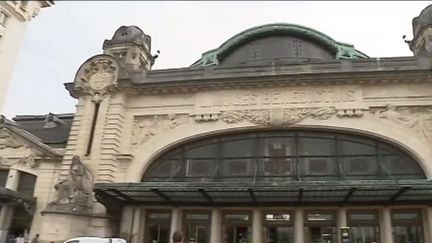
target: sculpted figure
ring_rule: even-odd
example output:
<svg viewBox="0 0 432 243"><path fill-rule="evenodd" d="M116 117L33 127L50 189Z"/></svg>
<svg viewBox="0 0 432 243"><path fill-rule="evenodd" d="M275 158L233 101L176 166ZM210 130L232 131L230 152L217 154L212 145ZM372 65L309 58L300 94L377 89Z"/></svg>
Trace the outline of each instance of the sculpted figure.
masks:
<svg viewBox="0 0 432 243"><path fill-rule="evenodd" d="M93 176L89 169L81 162L79 156L75 155L72 159L72 163L70 164L68 177L64 180L61 181L54 186L57 191L57 199L53 202L61 204L70 203L74 203L77 201L86 201L90 199L92 194L92 189L94 181Z"/></svg>

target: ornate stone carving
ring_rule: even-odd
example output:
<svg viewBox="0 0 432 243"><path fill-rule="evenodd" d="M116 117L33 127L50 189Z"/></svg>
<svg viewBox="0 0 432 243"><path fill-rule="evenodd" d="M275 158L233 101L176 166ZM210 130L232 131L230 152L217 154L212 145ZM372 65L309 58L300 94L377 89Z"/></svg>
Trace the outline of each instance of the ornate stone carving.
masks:
<svg viewBox="0 0 432 243"><path fill-rule="evenodd" d="M329 107L324 107L322 108L305 108L283 109L270 109L254 110L232 111L227 111L223 112L221 116L221 120L227 123L237 123L246 120L259 125L289 125L297 123L309 117L318 120L323 120L331 118L336 112L335 108Z"/></svg>
<svg viewBox="0 0 432 243"><path fill-rule="evenodd" d="M147 116L141 117L136 119L135 122L132 134L132 146L138 146L144 143L154 136L160 133L168 130L173 129L182 124L186 122L188 118L186 115L181 115L170 114L166 115L161 115Z"/></svg>
<svg viewBox="0 0 432 243"><path fill-rule="evenodd" d="M376 110L371 112L378 118L382 120L386 120L393 123L396 123L414 130L419 134L425 137L432 142L432 107L414 107L410 108L406 107L401 107L399 108L394 105L387 104L385 108Z"/></svg>
<svg viewBox="0 0 432 243"><path fill-rule="evenodd" d="M8 148L17 149L24 146L24 144L17 140L12 134L9 130L4 128L0 130L0 150L3 149Z"/></svg>
<svg viewBox="0 0 432 243"><path fill-rule="evenodd" d="M118 69L113 60L111 60L105 57L100 57L95 59L88 63L85 63L78 73L75 82L75 86L81 90L84 93L92 95L95 101L98 102L102 99L111 91L115 88L118 73Z"/></svg>
<svg viewBox="0 0 432 243"><path fill-rule="evenodd" d="M93 175L86 165L82 163L79 156L75 155L72 159L69 169L68 177L65 179L58 182L54 187L57 192L56 199L50 203L49 207L54 208L57 206L58 209L67 209L71 208L75 212L88 212L88 210L91 206L92 198L93 193L92 192L94 181ZM63 207L61 205L67 205Z"/></svg>
<svg viewBox="0 0 432 243"><path fill-rule="evenodd" d="M0 167L7 167L7 168L17 164L22 164L27 166L30 168L34 168L38 165L34 156L33 154L26 156L18 158L8 158L0 156Z"/></svg>

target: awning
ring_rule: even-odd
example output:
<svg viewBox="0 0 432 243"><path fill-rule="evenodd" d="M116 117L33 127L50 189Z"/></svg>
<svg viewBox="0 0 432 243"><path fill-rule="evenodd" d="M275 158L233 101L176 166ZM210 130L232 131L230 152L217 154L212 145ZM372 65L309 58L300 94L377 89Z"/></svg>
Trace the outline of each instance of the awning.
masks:
<svg viewBox="0 0 432 243"><path fill-rule="evenodd" d="M231 182L151 182L129 183L97 183L94 190L97 200L107 206L114 205L161 205L184 206L282 206L335 205L363 205L412 204L432 204L432 181L420 179L422 180L387 180L373 181L369 180L359 181L338 181L318 182L306 181L300 182L296 181L247 183Z"/></svg>
<svg viewBox="0 0 432 243"><path fill-rule="evenodd" d="M21 207L25 210L31 215L34 211L36 202L36 198L33 197L26 194L15 191L4 187L0 187L0 203L3 204L12 205Z"/></svg>

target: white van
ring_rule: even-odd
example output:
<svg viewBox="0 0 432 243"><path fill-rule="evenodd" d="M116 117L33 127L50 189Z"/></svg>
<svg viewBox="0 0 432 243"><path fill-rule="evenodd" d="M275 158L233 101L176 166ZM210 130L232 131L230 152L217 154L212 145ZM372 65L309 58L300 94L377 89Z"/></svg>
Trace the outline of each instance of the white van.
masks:
<svg viewBox="0 0 432 243"><path fill-rule="evenodd" d="M121 238L112 238L94 237L74 237L76 238L72 238L64 242L65 243L126 243L126 240L125 240Z"/></svg>

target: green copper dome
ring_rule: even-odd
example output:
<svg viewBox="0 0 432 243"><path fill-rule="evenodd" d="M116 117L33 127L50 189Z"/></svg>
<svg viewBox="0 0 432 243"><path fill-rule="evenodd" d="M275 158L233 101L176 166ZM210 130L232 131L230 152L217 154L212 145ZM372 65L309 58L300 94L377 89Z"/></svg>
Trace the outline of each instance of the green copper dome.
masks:
<svg viewBox="0 0 432 243"><path fill-rule="evenodd" d="M322 50L321 52L325 51L331 59L347 59L368 58L368 56L361 52L355 49L353 45L335 41L334 39L316 30L306 27L294 24L278 23L274 23L251 28L237 34L225 42L217 48L203 53L201 58L190 66L193 67L219 65L223 62L224 58L231 54L237 49L255 40L261 39L272 36L287 37L291 37L301 41L305 41L310 45L314 45L313 50L307 50L313 58L314 50L319 52L318 47ZM273 47L273 53L283 51L284 47L277 49ZM272 43L267 41L267 45L272 47ZM279 43L280 42L285 40L278 39ZM287 44L278 46L287 46ZM307 47L302 48L306 49Z"/></svg>

